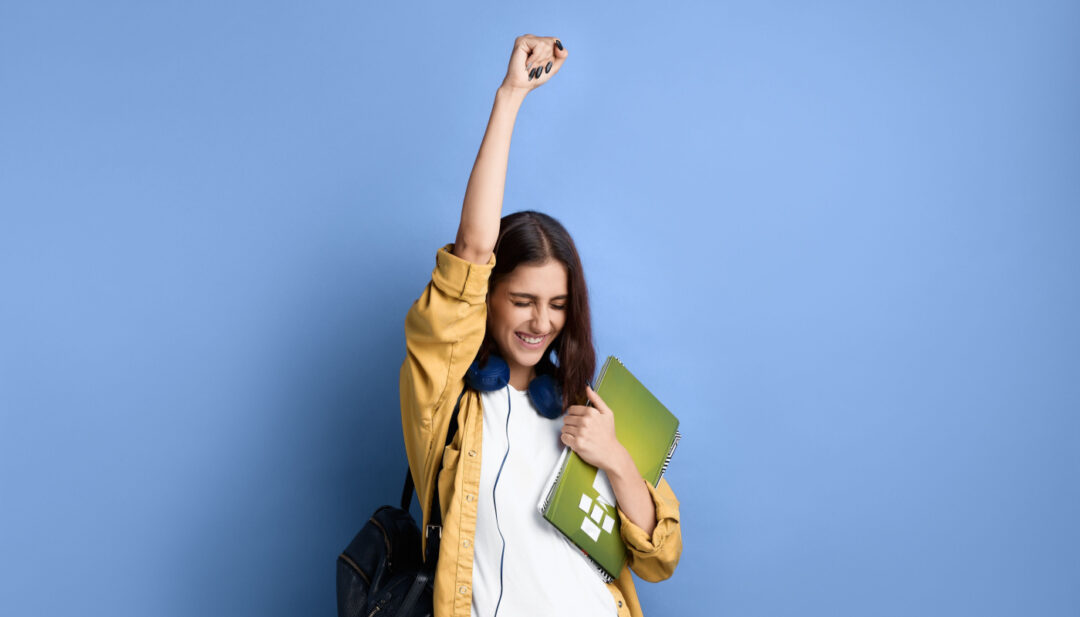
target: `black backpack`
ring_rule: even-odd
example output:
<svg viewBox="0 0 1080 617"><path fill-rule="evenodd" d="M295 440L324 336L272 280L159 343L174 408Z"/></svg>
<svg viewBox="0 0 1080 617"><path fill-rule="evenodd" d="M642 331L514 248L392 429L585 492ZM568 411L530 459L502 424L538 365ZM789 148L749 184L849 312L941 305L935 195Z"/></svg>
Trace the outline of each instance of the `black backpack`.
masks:
<svg viewBox="0 0 1080 617"><path fill-rule="evenodd" d="M432 509L426 530L427 550L422 561L420 528L408 511L414 490L411 473L408 468L399 506L385 505L378 508L337 559L337 604L339 617L432 617L433 611L434 573L438 558L442 527L438 488L434 491ZM444 447L449 446L456 432L458 411L464 388L456 401ZM441 456L436 479L442 470Z"/></svg>

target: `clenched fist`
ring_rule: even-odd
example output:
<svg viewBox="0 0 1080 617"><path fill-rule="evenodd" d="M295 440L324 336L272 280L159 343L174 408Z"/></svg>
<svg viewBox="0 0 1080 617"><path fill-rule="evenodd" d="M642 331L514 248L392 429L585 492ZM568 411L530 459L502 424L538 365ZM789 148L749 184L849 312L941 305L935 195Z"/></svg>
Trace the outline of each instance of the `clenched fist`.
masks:
<svg viewBox="0 0 1080 617"><path fill-rule="evenodd" d="M543 84L556 74L566 60L568 53L556 37L542 37L526 34L516 38L503 86L529 91Z"/></svg>

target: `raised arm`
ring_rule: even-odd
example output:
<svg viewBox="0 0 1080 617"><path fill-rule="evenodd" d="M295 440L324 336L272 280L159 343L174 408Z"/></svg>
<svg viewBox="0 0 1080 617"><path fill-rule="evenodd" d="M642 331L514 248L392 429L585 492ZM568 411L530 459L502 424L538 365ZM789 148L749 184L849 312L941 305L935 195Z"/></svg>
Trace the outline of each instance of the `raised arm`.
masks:
<svg viewBox="0 0 1080 617"><path fill-rule="evenodd" d="M407 456L410 462L414 483L422 503L429 504L434 486L430 481L439 459L437 453L447 432L451 413L464 381L464 376L485 337L488 282L495 263L493 251L498 233L510 137L517 112L526 94L553 76L566 57L565 49L556 51L555 38L525 35L516 39L507 75L497 92L490 120L468 184L458 233L454 244L441 247L436 252L436 262L431 279L407 313L405 321L406 356L399 374L402 424Z"/></svg>
<svg viewBox="0 0 1080 617"><path fill-rule="evenodd" d="M538 37L527 34L516 38L506 76L497 90L489 121L467 185L459 226L452 253L475 264L486 264L494 249L498 235L511 137L517 114L527 94L556 74L569 54L554 37Z"/></svg>

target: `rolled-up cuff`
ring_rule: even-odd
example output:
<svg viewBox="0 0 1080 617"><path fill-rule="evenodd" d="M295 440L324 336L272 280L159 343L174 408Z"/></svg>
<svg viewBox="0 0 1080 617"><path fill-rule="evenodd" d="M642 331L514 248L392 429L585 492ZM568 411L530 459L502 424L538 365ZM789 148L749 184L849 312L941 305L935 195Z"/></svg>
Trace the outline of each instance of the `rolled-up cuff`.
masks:
<svg viewBox="0 0 1080 617"><path fill-rule="evenodd" d="M461 299L471 304L479 304L486 300L489 278L495 264L495 257L493 252L487 264L476 264L455 255L450 251L454 244L450 243L438 249L436 257L436 266L432 273L432 281L442 292L452 297Z"/></svg>
<svg viewBox="0 0 1080 617"><path fill-rule="evenodd" d="M655 508L657 523L651 535L646 534L644 530L632 522L622 509L617 506L620 519L620 533L628 548L643 556L653 555L661 551L666 540L679 524L679 502L667 482L662 478L658 486L654 488L648 481L644 481L652 498Z"/></svg>

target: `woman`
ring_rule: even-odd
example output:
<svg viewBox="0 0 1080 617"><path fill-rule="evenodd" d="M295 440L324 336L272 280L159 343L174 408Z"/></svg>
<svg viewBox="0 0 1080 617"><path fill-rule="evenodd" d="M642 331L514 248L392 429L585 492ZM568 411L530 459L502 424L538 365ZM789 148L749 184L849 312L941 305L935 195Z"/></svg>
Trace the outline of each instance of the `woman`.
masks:
<svg viewBox="0 0 1080 617"><path fill-rule="evenodd" d="M587 294L579 257L568 233L555 219L537 212L517 212L500 219L509 146L516 115L527 94L556 75L569 54L556 38L525 35L516 39L505 80L497 90L491 117L468 183L456 240L438 250L431 281L409 311L405 323L407 355L400 372L401 413L406 449L415 486L425 509L438 489L443 523L434 592L434 617L519 617L529 615L642 617L630 571L653 583L670 577L677 565L682 549L678 501L664 479L654 488L641 477L625 448L617 440L610 408L587 386L595 368ZM615 581L605 584L577 548L541 517L536 506L542 486L564 445L607 474L617 501L621 535L628 546L628 563ZM552 419L538 413L527 390L534 376L550 374L561 389L563 413ZM509 368L509 382L498 390L481 392L465 386L469 365L485 366L497 354ZM450 445L443 449L453 409L460 399L456 433ZM424 510L423 523L425 530L431 514ZM444 470L435 477L441 459Z"/></svg>

